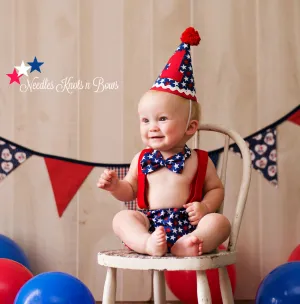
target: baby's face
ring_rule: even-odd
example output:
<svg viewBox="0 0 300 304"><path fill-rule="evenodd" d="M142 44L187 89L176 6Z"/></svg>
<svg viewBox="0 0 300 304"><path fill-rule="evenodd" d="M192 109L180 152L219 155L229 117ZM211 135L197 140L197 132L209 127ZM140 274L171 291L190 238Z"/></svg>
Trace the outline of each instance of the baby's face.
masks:
<svg viewBox="0 0 300 304"><path fill-rule="evenodd" d="M139 104L138 110L140 121L140 131L142 140L145 145L154 149L164 151L168 151L174 148L179 147L185 144L185 131L188 118L189 108L189 102L186 100L176 95L164 92L152 91L148 91L142 98Z"/></svg>

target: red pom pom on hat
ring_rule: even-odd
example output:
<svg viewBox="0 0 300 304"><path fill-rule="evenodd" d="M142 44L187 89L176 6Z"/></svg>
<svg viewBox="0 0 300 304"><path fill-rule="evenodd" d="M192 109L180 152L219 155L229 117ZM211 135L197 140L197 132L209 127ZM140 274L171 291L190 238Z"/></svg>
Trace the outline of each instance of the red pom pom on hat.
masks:
<svg viewBox="0 0 300 304"><path fill-rule="evenodd" d="M192 45L198 45L201 39L199 33L193 27L189 27L182 33L181 38L180 38L183 43L186 43Z"/></svg>

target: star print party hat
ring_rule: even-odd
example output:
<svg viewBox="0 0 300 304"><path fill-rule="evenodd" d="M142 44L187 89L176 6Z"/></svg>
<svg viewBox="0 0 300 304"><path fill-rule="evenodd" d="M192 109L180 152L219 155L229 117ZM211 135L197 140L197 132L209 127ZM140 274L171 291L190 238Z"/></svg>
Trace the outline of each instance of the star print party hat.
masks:
<svg viewBox="0 0 300 304"><path fill-rule="evenodd" d="M190 46L197 46L201 39L198 32L193 27L189 27L182 33L181 38L182 43L178 47L155 82L151 89L152 90L162 91L171 93L182 97L190 100L197 101L191 58L190 50Z"/></svg>

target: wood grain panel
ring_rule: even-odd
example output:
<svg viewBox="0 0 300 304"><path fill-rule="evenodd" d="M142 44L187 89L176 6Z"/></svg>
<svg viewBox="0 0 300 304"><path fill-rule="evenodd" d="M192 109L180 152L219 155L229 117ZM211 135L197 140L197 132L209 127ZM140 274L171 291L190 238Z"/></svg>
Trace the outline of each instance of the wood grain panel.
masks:
<svg viewBox="0 0 300 304"><path fill-rule="evenodd" d="M76 197L71 203L62 218L58 218L53 193L46 168L42 158L32 158L16 171L14 189L15 193L13 218L14 224L14 235L29 256L34 272L41 272L49 270L58 270L76 274L76 248L77 244L76 216L77 212ZM77 7L73 5L73 1L61 1L56 3L36 1L32 0L27 2L15 1L15 22L16 33L15 40L15 61L19 64L23 60L27 62L33 60L34 56L45 63L41 66L41 74L36 71L29 75L28 80L32 81L34 77L38 77L35 81L42 82L46 78L56 84L69 75L77 78L76 64L77 60L77 42L76 23ZM78 132L76 127L78 122L76 100L76 91L70 94L65 91L60 93L55 90L35 90L31 92L15 92L14 118L15 124L15 141L36 150L58 155L76 158L78 156L77 149ZM25 75L22 84L26 83Z"/></svg>
<svg viewBox="0 0 300 304"><path fill-rule="evenodd" d="M197 94L203 110L203 122L223 124L246 136L273 122L299 104L300 83L299 79L300 67L300 3L296 0L235 1L181 0L149 1L127 0L47 1L29 0L25 2L15 0L0 2L0 39L2 47L0 51L0 135L25 146L42 152L95 162L128 163L142 146L138 131L137 104L142 94L149 89L180 42L180 35L187 26L195 26L202 38L200 45L191 49ZM112 230L111 223L114 214L126 207L107 193L96 188L95 183L104 168L94 168L61 219L57 214L53 193L43 158L32 157L0 184L0 232L14 238L28 254L34 273L50 270L65 271L78 276L93 292L97 300L101 300L106 269L97 266L97 251L122 247ZM285 262L293 248L299 244L299 214L298 201L300 190L297 182L300 172L296 165L299 152L299 126L287 122L278 128L278 154L279 188L272 186L259 174L253 170L251 187L238 242L237 281L236 299L254 298L260 280L276 266ZM118 301L147 301L151 296L150 273L119 271L118 276ZM27 80L54 82L52 91L43 89L21 92L18 84L8 85L10 79L4 74L12 72L13 66L33 60L34 56L45 63L41 66L42 73L33 72ZM224 214L232 219L240 178L241 160L230 152ZM223 138L208 133L201 136L201 148L209 150L223 145ZM58 92L55 86L69 80L73 82L81 81L85 88ZM97 90L97 80L111 88L102 91L102 86ZM170 301L175 299L168 289L167 296ZM28 84L24 75L20 82Z"/></svg>
<svg viewBox="0 0 300 304"><path fill-rule="evenodd" d="M163 1L153 0L153 42L152 48L153 76L151 87L162 71L169 59L173 54L181 42L180 38L183 31L191 25L190 1L183 2L179 0L171 0ZM166 292L167 300L170 301L177 299L171 292L166 285Z"/></svg>
<svg viewBox="0 0 300 304"><path fill-rule="evenodd" d="M287 113L293 108L299 104L300 86L299 71L300 73L300 62L299 58L300 48L300 23L299 19L300 13L300 5L299 1L289 0L284 3L278 0L272 1L268 0L266 1L258 1L257 16L258 31L257 35L258 41L258 98L257 102L259 106L257 113L258 124L260 128L271 123Z"/></svg>
<svg viewBox="0 0 300 304"><path fill-rule="evenodd" d="M14 94L16 83L9 85L10 80L11 79L4 74L12 73L15 65L14 58L15 57L14 36L15 31L14 24L14 1L9 2L3 2L1 6L0 15L0 40L2 46L0 60L0 70L2 74L0 81L0 136L9 139L14 139ZM8 177L6 177L4 181L0 182L0 194L2 199L0 201L0 207L2 211L0 214L0 233L13 238L13 228L14 224L12 216L13 212L14 188L15 179L13 173Z"/></svg>
<svg viewBox="0 0 300 304"><path fill-rule="evenodd" d="M117 0L113 1L92 1L80 2L80 77L84 79L94 79L101 76L105 82L117 82L119 89L105 90L81 90L80 95L80 158L105 163L124 163L124 152L130 145L123 145L128 138L130 142L134 128L130 128L128 121L128 109L130 109L130 117L133 117L133 99L130 99L130 105L124 101L126 96L125 92L124 71L125 67L129 68L131 75L127 79L135 80L135 71L130 65L134 66L134 62L127 53L128 58L124 59L124 45L131 44L138 63L143 53L137 54L135 48L134 37L125 32L124 26L132 18L135 6L137 2L129 1L125 4ZM115 236L112 229L112 219L117 212L124 208L124 204L114 199L106 192L96 188L96 180L104 169L95 169L80 192L79 239L79 276L91 289L97 300L101 300L103 289L106 269L97 265L97 251L119 248L123 245ZM150 285L149 276L143 272L137 272L134 277L127 271L118 271L118 281L117 300L148 300L150 296ZM124 12L132 9L132 14L125 19ZM133 26L138 27L138 22L133 19ZM129 278L132 284L126 285ZM148 282L148 286L142 282ZM126 91L130 90L130 85Z"/></svg>
<svg viewBox="0 0 300 304"><path fill-rule="evenodd" d="M138 113L137 113L139 101L143 94L150 89L154 81L153 68L153 17L155 12L153 10L153 1L146 2L135 0L124 1L124 20L123 24L124 46L123 68L124 82L124 104L123 109L124 113L123 128L124 161L130 163L134 155L144 147L140 138Z"/></svg>
<svg viewBox="0 0 300 304"><path fill-rule="evenodd" d="M260 208L262 215L262 221L260 235L262 243L262 249L260 253L261 260L262 278L277 266L286 262L293 249L300 243L299 226L300 211L299 202L300 189L299 182L297 182L300 173L299 166L296 166L300 150L300 132L299 127L287 121L278 128L278 173L279 179L278 184L278 188L271 187L263 180L261 180L260 204Z"/></svg>
<svg viewBox="0 0 300 304"><path fill-rule="evenodd" d="M256 45L255 1L229 1L225 2L220 0L210 1L203 1L194 1L193 17L194 25L198 30L202 39L199 46L193 48L193 63L197 93L198 98L201 105L203 114L202 123L210 123L223 124L238 131L242 136L246 136L257 130L256 119ZM223 145L223 140L209 134L205 134L202 140L207 146L209 150Z"/></svg>

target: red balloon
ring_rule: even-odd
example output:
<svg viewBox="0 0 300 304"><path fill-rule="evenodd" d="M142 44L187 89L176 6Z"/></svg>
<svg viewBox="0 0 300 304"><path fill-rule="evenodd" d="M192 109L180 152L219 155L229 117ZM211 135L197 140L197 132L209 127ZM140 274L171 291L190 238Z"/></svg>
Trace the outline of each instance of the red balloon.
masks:
<svg viewBox="0 0 300 304"><path fill-rule="evenodd" d="M288 259L288 262L295 261L300 261L300 245L298 245L292 252Z"/></svg>
<svg viewBox="0 0 300 304"><path fill-rule="evenodd" d="M13 304L16 296L19 291L24 284L33 277L32 273L25 267L19 263L12 260L0 258L0 303Z"/></svg>
<svg viewBox="0 0 300 304"><path fill-rule="evenodd" d="M167 284L169 288L172 292L179 300L185 304L198 304L197 295L196 271L165 271L165 277ZM211 294L213 304L222 304L221 292L220 290L218 269L212 269L206 271L207 276ZM230 280L233 293L235 292L236 282L236 272L235 265L228 265L227 269ZM222 245L218 247L221 250L226 248Z"/></svg>

